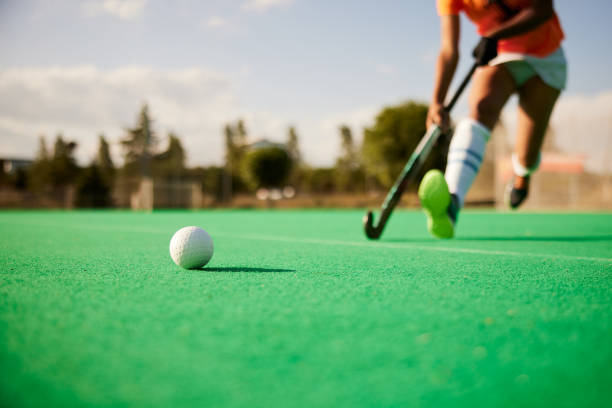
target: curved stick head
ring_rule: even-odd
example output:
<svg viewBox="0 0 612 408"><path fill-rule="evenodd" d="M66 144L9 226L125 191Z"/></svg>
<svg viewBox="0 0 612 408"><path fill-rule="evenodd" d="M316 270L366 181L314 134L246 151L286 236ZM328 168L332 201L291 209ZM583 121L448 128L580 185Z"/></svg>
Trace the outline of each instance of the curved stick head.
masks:
<svg viewBox="0 0 612 408"><path fill-rule="evenodd" d="M370 239L378 239L380 235L380 231L374 226L374 216L372 212L373 211L368 211L366 215L363 218L364 228L366 236Z"/></svg>

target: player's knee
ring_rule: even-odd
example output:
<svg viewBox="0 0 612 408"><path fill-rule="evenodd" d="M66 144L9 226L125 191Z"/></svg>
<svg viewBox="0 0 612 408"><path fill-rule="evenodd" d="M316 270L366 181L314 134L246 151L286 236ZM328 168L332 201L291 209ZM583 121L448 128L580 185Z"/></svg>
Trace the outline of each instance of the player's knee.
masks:
<svg viewBox="0 0 612 408"><path fill-rule="evenodd" d="M466 144L468 145L474 143L480 144L480 142L484 143L488 142L491 133L490 128L483 123L473 118L463 118L458 123L455 130L451 145L462 144ZM474 142L475 138L479 141Z"/></svg>
<svg viewBox="0 0 612 408"><path fill-rule="evenodd" d="M475 101L471 104L471 112L470 116L475 120L490 129L493 128L498 119L499 113L499 108L487 98L485 98Z"/></svg>

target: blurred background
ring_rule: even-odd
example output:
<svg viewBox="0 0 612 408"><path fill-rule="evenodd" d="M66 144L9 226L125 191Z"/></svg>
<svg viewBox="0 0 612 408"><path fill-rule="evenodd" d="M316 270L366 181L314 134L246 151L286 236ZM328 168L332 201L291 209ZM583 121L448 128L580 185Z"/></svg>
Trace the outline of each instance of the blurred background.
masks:
<svg viewBox="0 0 612 408"><path fill-rule="evenodd" d="M439 24L434 1L383 0L379 1L267 0L54 0L0 0L0 208L76 208L109 207L138 209L232 207L378 207L423 133L439 40ZM608 19L612 12L612 2L605 0L576 1L560 0L554 2L567 37L564 46L569 62L569 85L556 107L547 136L541 169L534 177L527 209L612 209L612 54L601 48L612 35ZM503 191L511 176L509 160L514 138L516 99L506 107L491 140L481 173L467 198L467 206L503 207ZM461 48L463 57L456 76L461 79L471 63L469 53L478 40L474 27L463 18ZM440 144L426 167L445 167L445 143ZM456 120L467 113L465 94L453 115ZM417 206L414 189L404 196L404 206Z"/></svg>

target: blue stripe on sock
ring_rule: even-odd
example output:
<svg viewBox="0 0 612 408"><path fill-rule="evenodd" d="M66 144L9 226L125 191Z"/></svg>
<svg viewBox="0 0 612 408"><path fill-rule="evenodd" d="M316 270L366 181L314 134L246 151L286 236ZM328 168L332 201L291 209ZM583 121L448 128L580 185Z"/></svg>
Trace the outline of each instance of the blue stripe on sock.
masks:
<svg viewBox="0 0 612 408"><path fill-rule="evenodd" d="M478 173L479 167L479 165L466 160L454 159L456 160L452 160L447 164L456 163L460 163L465 165L471 168L476 173Z"/></svg>
<svg viewBox="0 0 612 408"><path fill-rule="evenodd" d="M481 155L474 151L469 149L451 149L449 153L450 154L454 153L455 152L465 152L472 156L480 162L482 162L483 158L482 155Z"/></svg>

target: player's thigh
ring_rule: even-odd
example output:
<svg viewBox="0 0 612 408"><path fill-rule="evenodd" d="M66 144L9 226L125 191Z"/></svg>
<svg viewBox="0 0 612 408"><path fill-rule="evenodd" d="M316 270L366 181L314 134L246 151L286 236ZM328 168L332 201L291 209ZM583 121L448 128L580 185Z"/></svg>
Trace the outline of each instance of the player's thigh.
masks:
<svg viewBox="0 0 612 408"><path fill-rule="evenodd" d="M490 129L493 129L498 119L501 110L509 98L516 90L516 86L511 74L501 65L499 66L487 66L479 68L476 72L474 77L469 99L470 109L470 116Z"/></svg>

